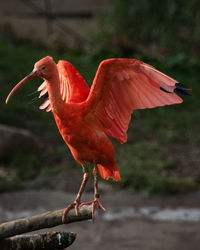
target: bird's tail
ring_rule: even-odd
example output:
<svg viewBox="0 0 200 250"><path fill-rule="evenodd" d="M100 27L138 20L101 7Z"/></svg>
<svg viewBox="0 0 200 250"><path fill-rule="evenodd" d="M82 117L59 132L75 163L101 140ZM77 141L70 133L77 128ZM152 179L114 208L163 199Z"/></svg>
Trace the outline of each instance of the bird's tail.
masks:
<svg viewBox="0 0 200 250"><path fill-rule="evenodd" d="M113 162L113 163L109 165L103 166L99 164L97 164L98 170L100 174L103 179L107 179L111 178L116 181L120 181L121 179L119 171L117 166L115 162Z"/></svg>

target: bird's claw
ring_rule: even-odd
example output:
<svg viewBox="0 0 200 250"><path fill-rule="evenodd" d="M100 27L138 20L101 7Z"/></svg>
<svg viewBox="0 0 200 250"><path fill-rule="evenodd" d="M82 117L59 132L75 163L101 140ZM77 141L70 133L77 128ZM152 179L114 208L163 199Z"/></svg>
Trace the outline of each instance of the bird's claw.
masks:
<svg viewBox="0 0 200 250"><path fill-rule="evenodd" d="M94 222L94 216L95 218L94 214L95 210L95 206L99 207L97 208L104 210L102 211L106 211L106 209L101 203L98 197L97 199L96 196L93 201L82 203L81 202L80 206L87 205L92 205L92 219Z"/></svg>
<svg viewBox="0 0 200 250"><path fill-rule="evenodd" d="M79 215L78 207L82 204L81 203L77 201L75 201L75 202L71 204L64 210L62 218L62 222L64 223L66 219L67 214L70 210L74 208L77 216Z"/></svg>
<svg viewBox="0 0 200 250"><path fill-rule="evenodd" d="M92 219L94 222L94 217L95 209L96 205L99 209L103 209L101 210L106 211L106 209L101 203L99 199L100 198L94 198L94 200L89 202L79 203L81 202L76 201L68 206L64 211L62 218L62 220L63 224L66 220L67 214L70 210L74 208L77 216L79 215L79 211L78 210L79 206L88 205L92 205Z"/></svg>

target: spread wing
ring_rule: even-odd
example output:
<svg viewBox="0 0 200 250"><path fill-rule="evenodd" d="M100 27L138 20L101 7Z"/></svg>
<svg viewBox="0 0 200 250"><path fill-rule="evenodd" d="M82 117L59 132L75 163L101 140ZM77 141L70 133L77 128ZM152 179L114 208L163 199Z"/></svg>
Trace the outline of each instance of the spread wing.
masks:
<svg viewBox="0 0 200 250"><path fill-rule="evenodd" d="M127 135L126 133L133 110L139 109L152 108L160 106L181 103L182 99L178 95L188 94L183 91L188 89L181 84L175 82L177 81L160 72L153 67L140 61L133 59L110 59L102 62L99 67L92 85L91 90L86 102L87 112L85 119L96 121L104 130L107 135L116 138L121 144L127 141Z"/></svg>
<svg viewBox="0 0 200 250"><path fill-rule="evenodd" d="M59 73L60 83L60 91L63 101L67 102L68 103L78 103L86 100L89 94L90 89L84 79L71 63L70 63L66 61L60 60L57 65ZM40 86L38 89L39 93L40 91L39 99L43 96L47 95L48 90L47 87L45 80ZM46 109L47 112L51 111L51 107L50 100L47 98L44 103L40 106L40 109Z"/></svg>

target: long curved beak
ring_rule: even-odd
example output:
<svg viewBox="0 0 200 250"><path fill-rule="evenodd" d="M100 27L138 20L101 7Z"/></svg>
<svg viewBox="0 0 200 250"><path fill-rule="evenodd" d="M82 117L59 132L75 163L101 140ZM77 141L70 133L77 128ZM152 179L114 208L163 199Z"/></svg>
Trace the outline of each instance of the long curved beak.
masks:
<svg viewBox="0 0 200 250"><path fill-rule="evenodd" d="M24 84L30 80L35 79L37 77L38 77L37 71L35 70L34 70L22 80L12 89L8 96L6 100L6 104L7 104L14 92Z"/></svg>

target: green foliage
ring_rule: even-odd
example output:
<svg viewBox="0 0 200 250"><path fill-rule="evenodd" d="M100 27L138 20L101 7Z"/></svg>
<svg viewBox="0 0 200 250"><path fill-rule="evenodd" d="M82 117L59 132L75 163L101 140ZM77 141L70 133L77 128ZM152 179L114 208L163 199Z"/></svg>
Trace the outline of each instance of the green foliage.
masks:
<svg viewBox="0 0 200 250"><path fill-rule="evenodd" d="M32 153L27 151L23 151L19 149L12 154L12 157L8 156L7 157L3 159L3 163L7 165L7 166L11 171L15 171L15 173L17 177L19 180L23 180L30 179L38 175L38 172L40 168L42 161L40 157L35 153Z"/></svg>
<svg viewBox="0 0 200 250"><path fill-rule="evenodd" d="M151 1L147 0L133 1L127 0L122 1L120 0L113 0L113 6L112 10L107 12L107 14L102 17L101 24L102 31L101 34L101 41L105 47L105 43L108 48L118 48L127 55L130 55L130 51L143 51L147 48L154 46L154 49L163 49L171 52L183 51L189 53L196 53L196 50L199 50L200 36L200 29L199 0L193 0L189 1L185 0L180 1L168 0L164 1L154 0Z"/></svg>
<svg viewBox="0 0 200 250"><path fill-rule="evenodd" d="M180 178L181 177L175 175L176 169L176 163L164 156L167 150L164 145L158 142L159 140L155 142L147 141L138 142L132 145L126 145L118 150L118 158L120 173L121 171L122 180L119 184L120 187L127 188L131 191L137 191L141 192L146 195L153 193L179 193L191 191L199 187L198 180L194 176L188 177L189 176Z"/></svg>
<svg viewBox="0 0 200 250"><path fill-rule="evenodd" d="M1 167L0 168L0 192L10 191L18 189L21 187L20 182L17 176L15 171L13 170Z"/></svg>

